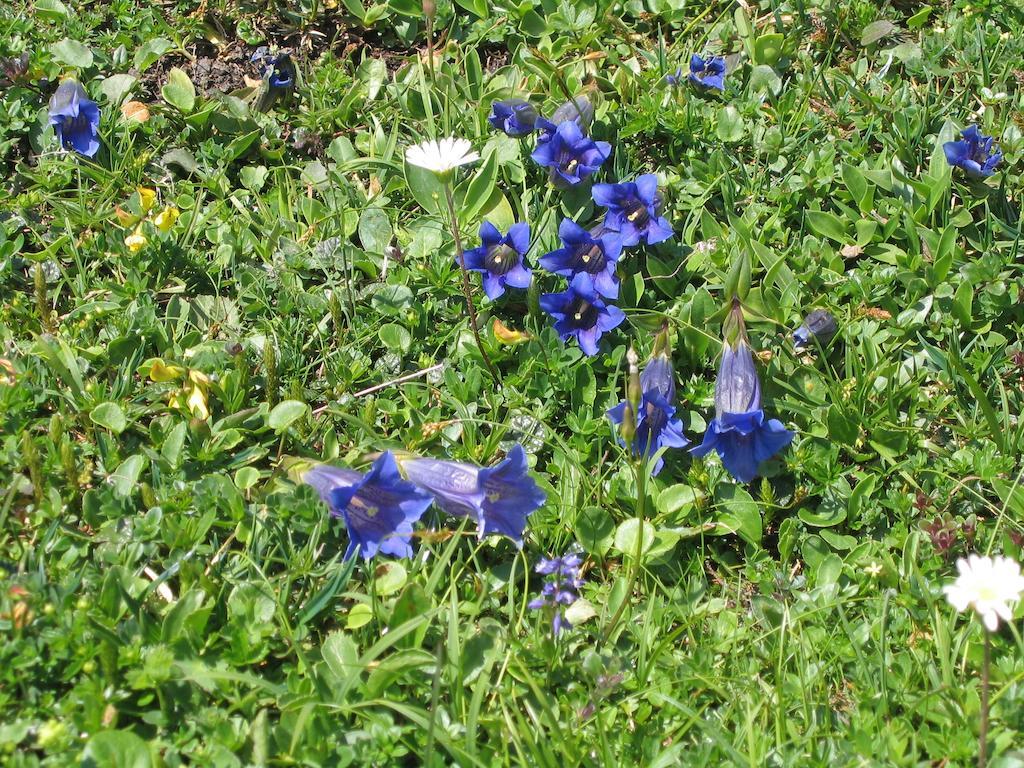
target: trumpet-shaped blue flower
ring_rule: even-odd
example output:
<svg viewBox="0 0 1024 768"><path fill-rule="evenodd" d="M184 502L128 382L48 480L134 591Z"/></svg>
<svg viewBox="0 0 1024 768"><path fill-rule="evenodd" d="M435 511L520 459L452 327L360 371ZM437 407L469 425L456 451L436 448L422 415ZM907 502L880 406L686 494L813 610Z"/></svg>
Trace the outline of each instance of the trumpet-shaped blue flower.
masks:
<svg viewBox="0 0 1024 768"><path fill-rule="evenodd" d="M523 99L510 99L492 102L491 112L487 119L491 126L503 132L512 137L521 137L532 133L535 129L539 114L533 104Z"/></svg>
<svg viewBox="0 0 1024 768"><path fill-rule="evenodd" d="M587 276L596 292L609 299L618 298L619 284L616 274L616 266L622 250L621 240L618 234L599 226L588 232L570 219L564 218L559 227L559 235L564 247L551 252L540 258L539 264L550 272L571 278L578 274Z"/></svg>
<svg viewBox="0 0 1024 768"><path fill-rule="evenodd" d="M505 535L521 545L528 516L544 503L546 496L530 475L525 452L517 443L509 452L506 459L493 467L481 467L466 463L425 458L400 458L402 471L411 482L431 496L436 504L446 513L456 516L471 517L477 521L480 538L493 534Z"/></svg>
<svg viewBox="0 0 1024 768"><path fill-rule="evenodd" d="M961 168L972 178L985 178L994 174L997 167L1003 158L1002 152L993 148L994 138L982 134L976 125L972 125L963 131L961 140L946 142L943 146L944 153L948 163L952 166Z"/></svg>
<svg viewBox="0 0 1024 768"><path fill-rule="evenodd" d="M816 309L807 314L800 327L793 332L794 347L800 349L812 346L812 339L817 339L822 346L826 345L837 332L837 324L833 315L824 309Z"/></svg>
<svg viewBox="0 0 1024 768"><path fill-rule="evenodd" d="M525 289L529 287L532 277L531 271L524 266L523 259L530 246L530 229L528 223L517 223L512 225L505 236L490 222L484 220L479 230L482 246L464 252L466 268L483 274L483 287L486 295L493 300L504 294L506 286Z"/></svg>
<svg viewBox="0 0 1024 768"><path fill-rule="evenodd" d="M592 191L593 202L608 209L604 221L605 228L619 233L623 248L643 243L650 245L667 240L674 233L667 219L659 215L662 201L658 191L657 177L653 174L646 174L639 177L635 181L616 184L595 184Z"/></svg>
<svg viewBox="0 0 1024 768"><path fill-rule="evenodd" d="M710 57L706 59L695 53L691 57L688 78L691 83L701 88L720 91L724 91L724 79L726 72L726 65L723 57Z"/></svg>
<svg viewBox="0 0 1024 768"><path fill-rule="evenodd" d="M665 354L655 354L640 375L641 402L636 417L636 429L631 448L635 456L644 457L652 455L662 448L683 448L691 442L684 436L682 421L676 418L674 371L669 357ZM621 426L628 403L624 401L606 413L614 424ZM657 475L663 467L665 461L659 456L652 470L652 475Z"/></svg>
<svg viewBox="0 0 1024 768"><path fill-rule="evenodd" d="M349 469L320 464L304 473L303 481L314 488L328 507L332 516L342 518L349 533L349 544L345 554L346 560L359 551L367 561L379 552L399 557L411 557L412 549L410 541L413 527L432 502L432 497L401 477L393 454L385 451L373 464L370 470L365 474Z"/></svg>
<svg viewBox="0 0 1024 768"><path fill-rule="evenodd" d="M683 83L686 78L683 74L681 68L677 68L674 73L669 73L664 78L666 84L673 87L677 87Z"/></svg>
<svg viewBox="0 0 1024 768"><path fill-rule="evenodd" d="M536 572L546 577L541 594L528 603L528 608L535 610L546 608L553 608L552 631L556 637L563 629L573 626L565 619L564 608L575 603L579 597L578 590L586 583L579 575L579 569L583 559L577 554L571 553L560 557L540 560L535 567Z"/></svg>
<svg viewBox="0 0 1024 768"><path fill-rule="evenodd" d="M602 335L620 325L625 319L624 313L617 307L605 303L595 291L592 280L586 275L577 274L564 292L542 294L539 300L540 307L555 319L554 328L563 340L574 336L586 355L595 355L598 351L598 342Z"/></svg>
<svg viewBox="0 0 1024 768"><path fill-rule="evenodd" d="M767 419L761 407L761 387L750 347L742 338L735 346L725 343L715 390L716 415L708 427L701 445L691 450L695 456L704 456L712 450L717 451L725 468L740 482L747 483L757 477L760 464L785 448L793 440L793 433L785 429L780 421Z"/></svg>
<svg viewBox="0 0 1024 768"><path fill-rule="evenodd" d="M577 122L570 119L558 124L551 133L550 138L538 144L531 157L539 165L549 168L552 182L561 187L576 185L597 171L611 153L611 145L606 142L596 142L584 134Z"/></svg>
<svg viewBox="0 0 1024 768"><path fill-rule="evenodd" d="M96 103L89 99L83 87L74 79L66 79L60 83L49 103L48 117L61 145L65 149L71 149L80 154L89 157L94 156L100 147L98 132L100 117L99 109Z"/></svg>

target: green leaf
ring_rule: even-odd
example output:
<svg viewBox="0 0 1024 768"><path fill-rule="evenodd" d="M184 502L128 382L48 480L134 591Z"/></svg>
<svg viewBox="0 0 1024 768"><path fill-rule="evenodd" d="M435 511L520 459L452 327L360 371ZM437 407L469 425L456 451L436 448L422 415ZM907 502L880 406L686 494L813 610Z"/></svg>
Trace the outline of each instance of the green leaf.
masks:
<svg viewBox="0 0 1024 768"><path fill-rule="evenodd" d="M124 99L137 82L137 78L128 74L114 74L102 80L99 85L99 89L111 106L119 106Z"/></svg>
<svg viewBox="0 0 1024 768"><path fill-rule="evenodd" d="M847 511L841 500L831 493L827 493L816 511L803 506L798 509L798 517L808 526L823 528L837 526L847 518Z"/></svg>
<svg viewBox="0 0 1024 768"><path fill-rule="evenodd" d="M718 111L716 132L719 139L726 143L734 143L742 140L745 132L745 123L742 117L736 108L729 104Z"/></svg>
<svg viewBox="0 0 1024 768"><path fill-rule="evenodd" d="M862 46L868 46L890 35L898 30L898 26L887 20L878 20L867 25L863 30L860 42Z"/></svg>
<svg viewBox="0 0 1024 768"><path fill-rule="evenodd" d="M355 675L360 674L363 668L359 661L359 652L357 644L348 634L340 631L334 631L327 635L321 647L321 655L333 675L340 681L344 681Z"/></svg>
<svg viewBox="0 0 1024 768"><path fill-rule="evenodd" d="M64 38L51 46L50 53L55 60L70 67L78 69L86 69L93 65L93 55L91 49L80 42Z"/></svg>
<svg viewBox="0 0 1024 768"><path fill-rule="evenodd" d="M89 740L82 755L82 768L152 768L153 761L149 746L142 738L129 731L109 730L96 732Z"/></svg>
<svg viewBox="0 0 1024 768"><path fill-rule="evenodd" d="M404 172L409 189L417 203L427 212L436 214L445 209L444 186L434 173L423 168L404 162Z"/></svg>
<svg viewBox="0 0 1024 768"><path fill-rule="evenodd" d="M60 0L37 0L33 5L33 12L35 16L40 19L50 21L62 21L70 15L67 6Z"/></svg>
<svg viewBox="0 0 1024 768"><path fill-rule="evenodd" d="M268 416L267 422L268 426L279 434L285 430L296 421L304 416L309 409L308 405L300 401L292 400L286 400L275 406Z"/></svg>
<svg viewBox="0 0 1024 768"><path fill-rule="evenodd" d="M391 351L405 353L411 348L412 339L410 332L403 326L393 323L386 323L378 331L378 337Z"/></svg>
<svg viewBox="0 0 1024 768"><path fill-rule="evenodd" d="M760 545L762 537L762 521L760 512L756 503L747 491L739 485L723 484L716 491L716 502L724 511L718 517L718 533L736 533L749 543L756 545Z"/></svg>
<svg viewBox="0 0 1024 768"><path fill-rule="evenodd" d="M175 67L168 72L166 84L160 89L164 100L184 114L190 113L195 106L196 94L195 88L187 74L179 68Z"/></svg>
<svg viewBox="0 0 1024 768"><path fill-rule="evenodd" d="M178 148L166 152L161 158L163 163L168 166L172 165L176 165L187 173L192 174L198 173L199 167L194 155L187 149Z"/></svg>
<svg viewBox="0 0 1024 768"><path fill-rule="evenodd" d="M782 80L774 68L765 64L753 66L748 83L752 91L759 92L767 91L777 96L782 90Z"/></svg>
<svg viewBox="0 0 1024 768"><path fill-rule="evenodd" d="M587 551L593 554L602 555L607 553L612 544L616 528L614 521L609 513L601 507L586 507L577 517L575 523L575 533L578 540Z"/></svg>
<svg viewBox="0 0 1024 768"><path fill-rule="evenodd" d="M486 18L488 15L488 7L487 0L455 0L456 4L474 14L480 18Z"/></svg>
<svg viewBox="0 0 1024 768"><path fill-rule="evenodd" d="M688 511L694 507L698 501L704 497L703 492L691 486L683 484L676 484L664 489L657 497L656 506L659 512L666 515L675 514L685 510Z"/></svg>
<svg viewBox="0 0 1024 768"><path fill-rule="evenodd" d="M90 419L96 424L110 430L116 434L120 434L127 426L127 420L121 408L118 404L111 402L104 402L94 407L90 413Z"/></svg>
<svg viewBox="0 0 1024 768"><path fill-rule="evenodd" d="M366 208L360 216L358 228L359 239L366 252L383 255L386 251L393 237L393 229L387 213L381 209L376 207Z"/></svg>
<svg viewBox="0 0 1024 768"><path fill-rule="evenodd" d="M116 496L123 499L131 496L138 485L138 481L146 462L146 457L140 454L135 454L123 461L110 476L109 480Z"/></svg>
<svg viewBox="0 0 1024 768"><path fill-rule="evenodd" d="M917 29L923 26L934 9L929 5L925 5L906 21L909 29Z"/></svg>
<svg viewBox="0 0 1024 768"><path fill-rule="evenodd" d="M134 68L141 73L144 72L164 54L174 49L175 45L169 40L161 37L157 37L147 41L137 50L134 59Z"/></svg>
<svg viewBox="0 0 1024 768"><path fill-rule="evenodd" d="M624 556L631 559L635 558L639 545L641 561L650 550L655 540L655 528L651 521L642 521L638 518L632 518L624 521L619 525L615 533L613 545L616 550Z"/></svg>
<svg viewBox="0 0 1024 768"><path fill-rule="evenodd" d="M462 201L459 221L468 222L474 221L476 215L488 201L495 187L498 169L497 152L492 150L485 158L483 163L468 183L464 195L459 197Z"/></svg>
<svg viewBox="0 0 1024 768"><path fill-rule="evenodd" d="M758 37L754 44L754 52L753 59L755 64L774 65L782 55L782 51L785 40L784 36L779 33L767 33Z"/></svg>
<svg viewBox="0 0 1024 768"><path fill-rule="evenodd" d="M396 561L386 561L377 568L375 574L375 588L378 596L387 596L398 592L404 587L408 579L408 574L404 566Z"/></svg>
<svg viewBox="0 0 1024 768"><path fill-rule="evenodd" d="M808 224L813 231L844 245L849 240L846 226L840 218L834 214L828 212L808 210L806 214Z"/></svg>
<svg viewBox="0 0 1024 768"><path fill-rule="evenodd" d="M234 483L239 490L246 491L256 485L260 478L260 471L253 467L243 467L236 471L234 477Z"/></svg>
<svg viewBox="0 0 1024 768"><path fill-rule="evenodd" d="M365 603L356 603L348 612L346 623L347 629L357 629L367 624L373 620L373 613L371 607Z"/></svg>
<svg viewBox="0 0 1024 768"><path fill-rule="evenodd" d="M187 433L187 426L185 422L179 422L168 434L161 447L161 456L170 464L172 468L176 468L180 466L181 453Z"/></svg>

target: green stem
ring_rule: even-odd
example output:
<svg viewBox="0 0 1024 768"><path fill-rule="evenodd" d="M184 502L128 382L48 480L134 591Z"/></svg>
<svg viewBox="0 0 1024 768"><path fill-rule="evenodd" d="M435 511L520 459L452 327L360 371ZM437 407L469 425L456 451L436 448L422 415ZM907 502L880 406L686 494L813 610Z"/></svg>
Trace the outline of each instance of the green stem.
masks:
<svg viewBox="0 0 1024 768"><path fill-rule="evenodd" d="M988 630L984 630L984 651L982 673L981 708L981 720L979 730L978 768L985 768L987 761L987 742L989 719L989 700L990 678L991 646L990 636Z"/></svg>
<svg viewBox="0 0 1024 768"><path fill-rule="evenodd" d="M637 457L633 463L637 496L635 509L638 521L636 546L628 580L628 588L623 598L606 628L602 639L602 643L609 640L623 615L638 581L642 556L646 501L647 462L645 457Z"/></svg>
<svg viewBox="0 0 1024 768"><path fill-rule="evenodd" d="M449 183L445 180L444 187L445 195L456 252L462 275L462 288L473 334L480 353L496 387L500 384L500 379L484 347L480 336L477 317L473 302L469 274L464 258L464 254L453 197Z"/></svg>

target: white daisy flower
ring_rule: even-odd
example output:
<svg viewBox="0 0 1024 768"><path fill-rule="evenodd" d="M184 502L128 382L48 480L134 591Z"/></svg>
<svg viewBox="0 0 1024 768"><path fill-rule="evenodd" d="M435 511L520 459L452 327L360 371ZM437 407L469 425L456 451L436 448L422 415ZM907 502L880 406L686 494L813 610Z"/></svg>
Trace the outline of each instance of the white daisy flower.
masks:
<svg viewBox="0 0 1024 768"><path fill-rule="evenodd" d="M1004 555L994 558L973 554L967 559L958 559L957 564L959 575L955 582L943 588L948 600L957 611L963 611L970 607L976 611L989 631L996 631L1000 619L1011 622L1013 606L1019 601L1024 590L1024 581L1019 564Z"/></svg>
<svg viewBox="0 0 1024 768"><path fill-rule="evenodd" d="M409 163L441 175L449 173L459 166L474 162L479 159L479 154L472 150L472 145L468 140L459 138L450 137L438 140L429 140L407 148L405 158Z"/></svg>

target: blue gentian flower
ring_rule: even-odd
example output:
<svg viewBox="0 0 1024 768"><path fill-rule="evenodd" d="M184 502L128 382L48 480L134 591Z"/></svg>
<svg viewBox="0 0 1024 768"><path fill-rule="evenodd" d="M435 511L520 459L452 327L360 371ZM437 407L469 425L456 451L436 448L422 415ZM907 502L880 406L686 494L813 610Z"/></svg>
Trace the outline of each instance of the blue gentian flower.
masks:
<svg viewBox="0 0 1024 768"><path fill-rule="evenodd" d="M579 183L594 173L611 154L611 145L606 142L595 142L583 133L578 124L571 119L558 124L549 139L540 143L530 157L538 164L549 168L552 182L557 186L571 186Z"/></svg>
<svg viewBox="0 0 1024 768"><path fill-rule="evenodd" d="M691 450L695 456L704 456L712 450L716 450L725 468L740 482L747 483L757 477L760 464L778 453L792 441L794 435L777 420L767 420L761 406L761 387L751 350L745 339L740 338L735 345L726 342L715 388L716 415L705 433L702 444Z"/></svg>
<svg viewBox="0 0 1024 768"><path fill-rule="evenodd" d="M682 84L686 78L684 76L681 68L677 68L675 72L666 75L664 79L667 84L673 87L677 87Z"/></svg>
<svg viewBox="0 0 1024 768"><path fill-rule="evenodd" d="M483 287L486 295L493 300L504 294L506 286L526 289L531 285L532 272L524 266L523 259L530 246L530 229L528 223L517 223L512 225L505 236L490 222L484 220L479 230L482 246L464 252L465 262L467 269L483 273Z"/></svg>
<svg viewBox="0 0 1024 768"><path fill-rule="evenodd" d="M616 274L616 266L622 250L621 240L618 234L606 229L601 225L588 232L570 219L564 218L559 227L559 235L564 247L551 252L539 259L540 265L550 272L571 278L577 274L586 275L591 282L595 291L606 298L614 299L618 297L619 283Z"/></svg>
<svg viewBox="0 0 1024 768"><path fill-rule="evenodd" d="M346 560L359 551L367 561L379 552L399 557L412 557L411 537L412 528L432 502L432 497L401 477L393 453L385 452L375 460L367 474L323 464L308 470L302 480L314 488L328 507L332 516L343 518L349 534L349 544L345 554Z"/></svg>
<svg viewBox="0 0 1024 768"><path fill-rule="evenodd" d="M546 577L541 595L529 602L527 607L533 610L553 608L552 631L556 637L562 630L573 626L565 619L564 608L576 602L579 598L578 591L585 583L579 575L579 569L583 559L577 554L571 553L560 557L540 560L535 567L536 572Z"/></svg>
<svg viewBox="0 0 1024 768"><path fill-rule="evenodd" d="M723 57L709 57L705 59L696 53L691 56L688 79L694 85L704 89L724 91L724 79L726 72L726 64Z"/></svg>
<svg viewBox="0 0 1024 768"><path fill-rule="evenodd" d="M975 124L962 131L962 140L943 143L943 149L948 163L952 166L962 168L971 178L985 178L994 174L997 167L1003 158L1002 152L993 149L994 138L982 134Z"/></svg>
<svg viewBox="0 0 1024 768"><path fill-rule="evenodd" d="M266 75L271 88L281 90L289 89L295 84L295 69L294 64L289 54L285 53L281 53L267 59L267 66Z"/></svg>
<svg viewBox="0 0 1024 768"><path fill-rule="evenodd" d="M487 119L492 126L512 137L521 137L533 133L538 117L538 113L535 107L528 101L521 99L510 99L492 102L491 113Z"/></svg>
<svg viewBox="0 0 1024 768"><path fill-rule="evenodd" d="M657 177L653 174L645 174L630 182L615 184L595 184L592 191L593 201L607 209L604 221L605 228L620 233L623 248L643 243L650 245L666 240L674 234L670 224L664 217L659 215L662 201L658 191Z"/></svg>
<svg viewBox="0 0 1024 768"><path fill-rule="evenodd" d="M84 156L91 157L96 154L100 146L98 131L100 116L98 105L90 99L82 86L74 79L66 79L60 83L49 103L49 122L53 127L63 149L71 149Z"/></svg>
<svg viewBox="0 0 1024 768"><path fill-rule="evenodd" d="M564 292L542 294L539 300L540 307L555 319L554 328L564 341L571 336L576 338L581 348L588 356L597 354L599 340L604 333L613 329L624 321L625 315L617 306L605 304L594 288L593 282L588 275L577 274Z"/></svg>
<svg viewBox="0 0 1024 768"><path fill-rule="evenodd" d="M477 521L480 538L494 533L507 536L521 546L528 516L545 502L546 496L530 475L525 452L517 443L509 452L505 460L492 467L481 467L466 463L425 458L400 457L402 471L411 482L430 495L438 506L447 513L456 516L473 518Z"/></svg>
<svg viewBox="0 0 1024 768"><path fill-rule="evenodd" d="M823 309L816 309L807 314L799 328L793 332L794 347L800 349L812 346L812 339L816 339L823 346L827 344L837 332L837 322L831 313Z"/></svg>
<svg viewBox="0 0 1024 768"><path fill-rule="evenodd" d="M636 429L631 448L634 455L644 457L652 455L662 448L683 448L691 442L684 436L682 421L676 418L674 372L670 357L662 352L653 356L640 376L641 399L636 418ZM628 403L624 401L610 410L606 413L615 425L621 425ZM652 470L652 475L657 475L663 467L665 461L659 456Z"/></svg>

